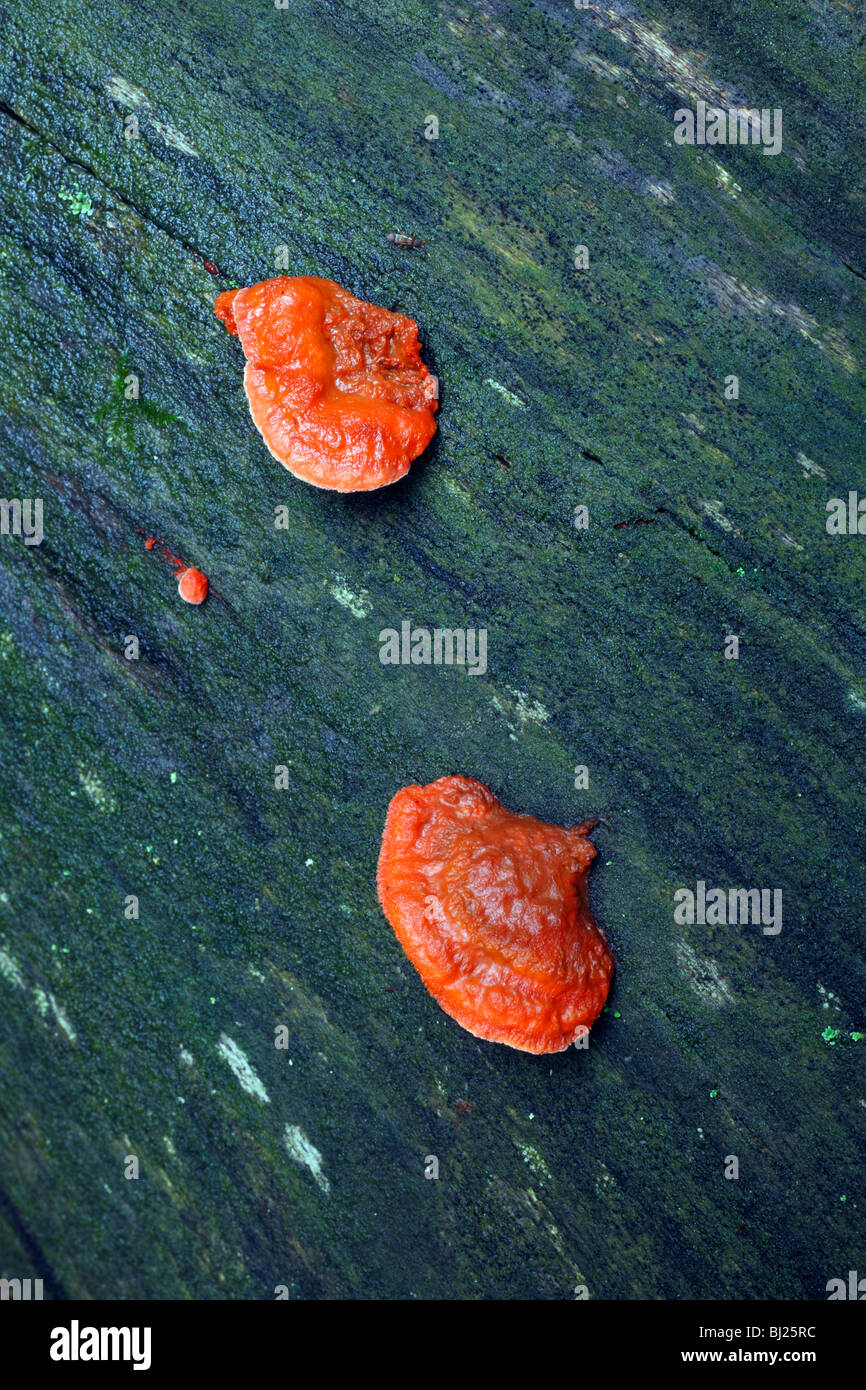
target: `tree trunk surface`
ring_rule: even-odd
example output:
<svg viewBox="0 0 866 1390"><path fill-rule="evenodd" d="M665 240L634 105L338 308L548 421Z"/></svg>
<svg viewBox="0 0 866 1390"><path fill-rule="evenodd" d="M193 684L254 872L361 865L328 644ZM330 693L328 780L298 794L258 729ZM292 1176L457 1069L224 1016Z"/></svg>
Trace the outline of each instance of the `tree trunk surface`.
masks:
<svg viewBox="0 0 866 1390"><path fill-rule="evenodd" d="M47 1296L78 1298L383 1298L818 1299L862 1257L866 1103L863 941L866 700L865 536L828 532L828 502L864 485L864 49L855 7L833 4L570 3L566 0L350 0L346 3L0 3L0 299L6 331L0 390L4 499L43 499L44 540L0 536L0 820L0 1276L44 1278ZM439 1010L402 952L376 901L375 866L388 801L400 786L458 772L481 779L511 808L565 826L601 813L590 900L617 956L615 985L587 1048L541 1058L475 1039ZM367 495L335 495L300 484L269 456L246 410L240 347L212 313L217 292L277 275L282 264L414 317L441 391L438 435L401 484ZM381 664L379 633L402 624L487 631L487 669ZM676 111L703 102L783 112L783 147L678 144ZM698 886L781 891L783 925L678 922L675 894ZM145 535L209 575L213 591L201 609L180 602L172 569ZM401 251L389 231L425 242Z"/></svg>

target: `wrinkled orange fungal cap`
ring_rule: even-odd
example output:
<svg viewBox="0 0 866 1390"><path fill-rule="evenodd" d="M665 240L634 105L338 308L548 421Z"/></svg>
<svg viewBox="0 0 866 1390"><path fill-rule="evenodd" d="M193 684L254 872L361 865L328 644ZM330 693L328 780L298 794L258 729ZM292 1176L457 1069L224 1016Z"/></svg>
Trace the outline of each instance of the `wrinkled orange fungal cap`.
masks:
<svg viewBox="0 0 866 1390"><path fill-rule="evenodd" d="M389 805L378 866L378 892L381 905L405 952L442 1008L473 1035L536 1054L563 1050L599 1016L607 997L614 966L608 944L589 910L586 877L597 850L586 836L593 822L569 830L506 810L485 786L471 778L454 776L400 790Z"/></svg>
<svg viewBox="0 0 866 1390"><path fill-rule="evenodd" d="M209 589L209 582L207 576L200 570L196 568L185 568L178 576L178 590L180 597L190 604L199 605L206 599Z"/></svg>
<svg viewBox="0 0 866 1390"><path fill-rule="evenodd" d="M434 435L438 384L421 360L417 325L412 319L360 300L333 282L315 277L278 277L244 289L220 294L214 310L229 332L238 334L247 360L244 382L252 417L272 455L296 476L319 487L344 491L371 490L400 479Z"/></svg>

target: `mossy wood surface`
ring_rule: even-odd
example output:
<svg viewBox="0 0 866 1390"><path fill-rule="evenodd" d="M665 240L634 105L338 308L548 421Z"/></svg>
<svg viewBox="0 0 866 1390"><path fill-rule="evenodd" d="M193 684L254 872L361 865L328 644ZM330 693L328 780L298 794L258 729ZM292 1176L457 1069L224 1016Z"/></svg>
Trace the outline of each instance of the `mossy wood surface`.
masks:
<svg viewBox="0 0 866 1390"><path fill-rule="evenodd" d="M826 501L864 487L864 42L856 7L830 3L572 5L565 0L156 3L0 3L0 277L5 359L0 381L3 497L44 499L44 542L0 537L0 818L0 1275L43 1277L52 1296L271 1299L278 1284L298 1298L574 1298L824 1298L827 1280L863 1266L866 1023L863 1008L866 537L828 535ZM512 808L567 825L601 812L591 900L618 957L614 989L588 1049L540 1059L473 1039L431 1001L378 909L374 871L387 802L398 786L459 771L482 779ZM216 292L272 276L282 246L292 273L321 275L415 318L442 392L438 436L404 481L377 494L339 497L299 484L268 455L246 411L240 346L213 317ZM783 109L783 151L675 144L674 111L702 100ZM402 623L488 630L488 672L380 664L379 631ZM783 890L783 927L677 925L673 893L696 884ZM210 575L213 594L200 610L180 603L170 565L142 544L149 534ZM411 252L387 242L390 230L425 239Z"/></svg>

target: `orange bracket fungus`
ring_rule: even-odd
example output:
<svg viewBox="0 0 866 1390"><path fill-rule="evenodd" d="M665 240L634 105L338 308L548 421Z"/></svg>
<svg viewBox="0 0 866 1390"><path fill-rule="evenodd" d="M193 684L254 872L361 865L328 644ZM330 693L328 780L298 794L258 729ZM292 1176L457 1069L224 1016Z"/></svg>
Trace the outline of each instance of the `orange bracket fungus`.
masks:
<svg viewBox="0 0 866 1390"><path fill-rule="evenodd" d="M597 820L567 830L506 809L482 783L463 776L449 776L427 785L403 787L390 802L378 866L378 895L386 917L430 993L447 1013L474 1035L532 1053L563 1051L595 1021L605 1004L615 964L605 937L590 913L586 879L597 850L587 837Z"/></svg>
<svg viewBox="0 0 866 1390"><path fill-rule="evenodd" d="M321 278L280 276L245 289L226 291L216 299L215 312L230 332L239 336L247 361L243 378L252 417L272 455L298 478L322 488L344 491L371 490L399 480L434 435L439 383L421 360L417 324L409 318L358 299L335 283Z"/></svg>

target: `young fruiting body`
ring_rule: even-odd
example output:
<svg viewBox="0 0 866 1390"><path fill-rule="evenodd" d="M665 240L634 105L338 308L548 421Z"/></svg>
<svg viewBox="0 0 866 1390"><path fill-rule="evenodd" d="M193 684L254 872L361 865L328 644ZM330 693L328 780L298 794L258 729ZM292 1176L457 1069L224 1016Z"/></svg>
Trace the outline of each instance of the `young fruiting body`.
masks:
<svg viewBox="0 0 866 1390"><path fill-rule="evenodd" d="M186 568L179 573L178 580L178 590L180 597L190 604L197 605L203 603L207 596L209 588L209 582L207 576L200 570L196 568Z"/></svg>

